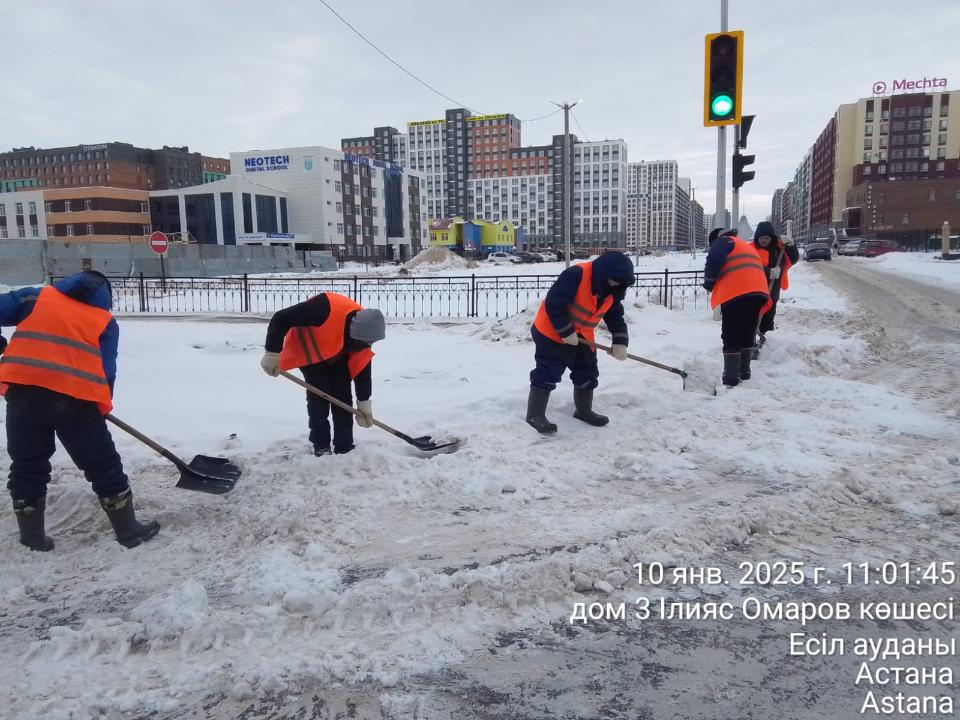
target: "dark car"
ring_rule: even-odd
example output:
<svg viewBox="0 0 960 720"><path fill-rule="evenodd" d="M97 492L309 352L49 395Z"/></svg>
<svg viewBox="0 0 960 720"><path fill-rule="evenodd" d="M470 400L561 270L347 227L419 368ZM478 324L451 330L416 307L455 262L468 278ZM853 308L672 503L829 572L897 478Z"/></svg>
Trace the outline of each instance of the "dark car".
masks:
<svg viewBox="0 0 960 720"><path fill-rule="evenodd" d="M813 243L806 246L804 256L805 261L822 260L832 261L832 252L830 246L825 243Z"/></svg>
<svg viewBox="0 0 960 720"><path fill-rule="evenodd" d="M869 241L862 243L858 251L858 255L865 257L875 257L892 252L901 252L905 250L900 244L894 241L884 240L878 240L876 241Z"/></svg>
<svg viewBox="0 0 960 720"><path fill-rule="evenodd" d="M543 262L543 258L540 256L530 252L520 251L513 254L520 259L524 264L535 263L539 263Z"/></svg>

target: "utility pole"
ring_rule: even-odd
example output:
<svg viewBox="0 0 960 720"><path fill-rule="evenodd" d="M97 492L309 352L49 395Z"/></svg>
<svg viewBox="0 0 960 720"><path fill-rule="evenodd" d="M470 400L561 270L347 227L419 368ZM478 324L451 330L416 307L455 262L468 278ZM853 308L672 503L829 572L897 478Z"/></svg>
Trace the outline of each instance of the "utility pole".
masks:
<svg viewBox="0 0 960 720"><path fill-rule="evenodd" d="M739 223L739 186L734 182L732 190L732 209L731 220L734 227L737 227ZM740 126L737 124L734 128L734 152L739 154L740 140Z"/></svg>
<svg viewBox="0 0 960 720"><path fill-rule="evenodd" d="M573 145L569 131L569 110L584 100L580 99L573 103L551 103L564 110L564 158L563 173L565 189L563 193L564 215L563 225L565 241L565 267L569 269L572 249L573 223L573 177L574 173L573 162Z"/></svg>
<svg viewBox="0 0 960 720"><path fill-rule="evenodd" d="M719 126L718 132L717 180L716 185L716 206L714 218L714 227L723 227L725 223L726 200L725 196L726 178L726 126ZM721 0L721 32L726 32L728 28L728 0Z"/></svg>

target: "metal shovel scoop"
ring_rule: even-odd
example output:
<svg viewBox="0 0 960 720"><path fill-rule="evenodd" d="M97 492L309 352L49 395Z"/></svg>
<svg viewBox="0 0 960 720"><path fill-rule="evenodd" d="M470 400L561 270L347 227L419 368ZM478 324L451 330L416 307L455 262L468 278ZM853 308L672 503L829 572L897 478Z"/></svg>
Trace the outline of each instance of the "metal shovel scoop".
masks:
<svg viewBox="0 0 960 720"><path fill-rule="evenodd" d="M107 414L106 419L160 454L171 462L180 470L181 476L176 487L183 489L215 494L223 494L232 490L242 473L238 467L226 458L198 455L188 464L164 447L113 415Z"/></svg>

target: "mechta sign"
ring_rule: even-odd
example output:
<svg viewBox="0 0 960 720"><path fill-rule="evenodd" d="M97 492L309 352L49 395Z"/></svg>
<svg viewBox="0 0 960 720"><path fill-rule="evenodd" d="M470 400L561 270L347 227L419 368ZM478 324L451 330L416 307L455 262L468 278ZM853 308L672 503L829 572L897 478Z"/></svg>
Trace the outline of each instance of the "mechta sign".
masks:
<svg viewBox="0 0 960 720"><path fill-rule="evenodd" d="M447 121L442 119L440 120L433 120L409 122L407 122L408 127L424 126L431 125L445 125Z"/></svg>

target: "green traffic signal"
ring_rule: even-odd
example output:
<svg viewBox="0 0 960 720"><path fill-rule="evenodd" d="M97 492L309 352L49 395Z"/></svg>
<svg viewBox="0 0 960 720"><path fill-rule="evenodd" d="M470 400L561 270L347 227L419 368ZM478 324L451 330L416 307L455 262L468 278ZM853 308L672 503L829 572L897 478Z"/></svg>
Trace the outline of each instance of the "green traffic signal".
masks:
<svg viewBox="0 0 960 720"><path fill-rule="evenodd" d="M716 117L726 117L733 111L734 105L732 98L726 94L719 94L711 101L711 113Z"/></svg>

